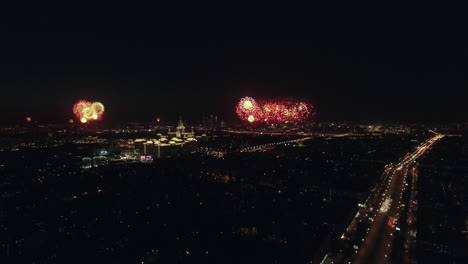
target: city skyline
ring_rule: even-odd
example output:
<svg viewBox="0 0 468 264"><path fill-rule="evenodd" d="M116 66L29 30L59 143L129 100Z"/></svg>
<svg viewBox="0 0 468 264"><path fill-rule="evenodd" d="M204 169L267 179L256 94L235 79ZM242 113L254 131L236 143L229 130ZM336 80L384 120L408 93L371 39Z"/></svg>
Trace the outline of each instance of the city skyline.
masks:
<svg viewBox="0 0 468 264"><path fill-rule="evenodd" d="M0 8L0 178L0 263L23 263L260 264L447 264L468 263L468 110L466 100L468 45L468 17L464 8L445 7L440 0L421 4L312 2L302 6L284 2L262 5L221 2L209 5L154 1L143 4L134 2L100 1L89 4L79 1L17 3L11 0Z"/></svg>

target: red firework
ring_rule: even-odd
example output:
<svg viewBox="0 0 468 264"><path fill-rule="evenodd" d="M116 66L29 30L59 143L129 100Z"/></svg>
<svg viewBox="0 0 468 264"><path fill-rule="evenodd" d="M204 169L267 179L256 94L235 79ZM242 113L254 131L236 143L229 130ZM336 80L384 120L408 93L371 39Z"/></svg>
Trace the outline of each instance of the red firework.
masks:
<svg viewBox="0 0 468 264"><path fill-rule="evenodd" d="M303 122L309 117L314 114L312 105L301 101L286 100L264 101L256 101L250 97L243 97L236 106L236 112L241 119L250 122L250 123L259 122L270 124L286 123L290 122L297 123Z"/></svg>
<svg viewBox="0 0 468 264"><path fill-rule="evenodd" d="M89 121L101 120L104 110L104 106L102 103L98 102L90 102L83 100L81 100L74 104L73 108L73 112L77 118L78 118L81 123L86 123Z"/></svg>

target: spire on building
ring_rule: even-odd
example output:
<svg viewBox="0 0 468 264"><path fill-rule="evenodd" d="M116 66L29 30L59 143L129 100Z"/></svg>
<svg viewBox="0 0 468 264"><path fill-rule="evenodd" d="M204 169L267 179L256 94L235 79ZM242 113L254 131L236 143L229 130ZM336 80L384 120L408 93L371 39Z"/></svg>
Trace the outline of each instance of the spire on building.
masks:
<svg viewBox="0 0 468 264"><path fill-rule="evenodd" d="M182 136L185 131L185 126L183 124L182 118L180 117L178 125L176 128L176 137L181 138L182 138Z"/></svg>

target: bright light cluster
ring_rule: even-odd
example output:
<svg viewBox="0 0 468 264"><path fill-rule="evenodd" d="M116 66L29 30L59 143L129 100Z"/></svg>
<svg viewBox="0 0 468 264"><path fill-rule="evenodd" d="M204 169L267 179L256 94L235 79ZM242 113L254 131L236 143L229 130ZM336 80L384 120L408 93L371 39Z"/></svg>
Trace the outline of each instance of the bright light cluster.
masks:
<svg viewBox="0 0 468 264"><path fill-rule="evenodd" d="M83 100L81 100L74 104L73 108L73 112L77 118L78 118L81 123L86 123L89 121L100 120L102 117L104 110L104 106L102 103L98 102L90 102Z"/></svg>
<svg viewBox="0 0 468 264"><path fill-rule="evenodd" d="M290 100L259 101L257 101L250 97L243 97L236 106L236 113L241 119L252 123L257 123L275 124L292 122L297 123L305 121L310 116L314 114L314 109L312 105L305 102L301 102Z"/></svg>

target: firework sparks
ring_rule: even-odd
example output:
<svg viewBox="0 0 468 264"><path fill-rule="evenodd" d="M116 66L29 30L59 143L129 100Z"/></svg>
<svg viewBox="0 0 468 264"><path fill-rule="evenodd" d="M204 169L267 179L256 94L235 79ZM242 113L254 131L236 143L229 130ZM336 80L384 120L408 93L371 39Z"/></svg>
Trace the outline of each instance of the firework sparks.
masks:
<svg viewBox="0 0 468 264"><path fill-rule="evenodd" d="M81 123L87 123L88 121L99 120L101 119L105 108L103 104L99 102L90 102L83 100L81 100L74 104L73 108L73 112L78 119L79 119Z"/></svg>
<svg viewBox="0 0 468 264"><path fill-rule="evenodd" d="M259 101L256 101L250 97L243 97L236 106L236 112L241 119L250 122L250 123L259 122L270 124L289 123L289 122L298 123L305 121L306 119L314 114L312 105L305 102L301 102L290 100Z"/></svg>

